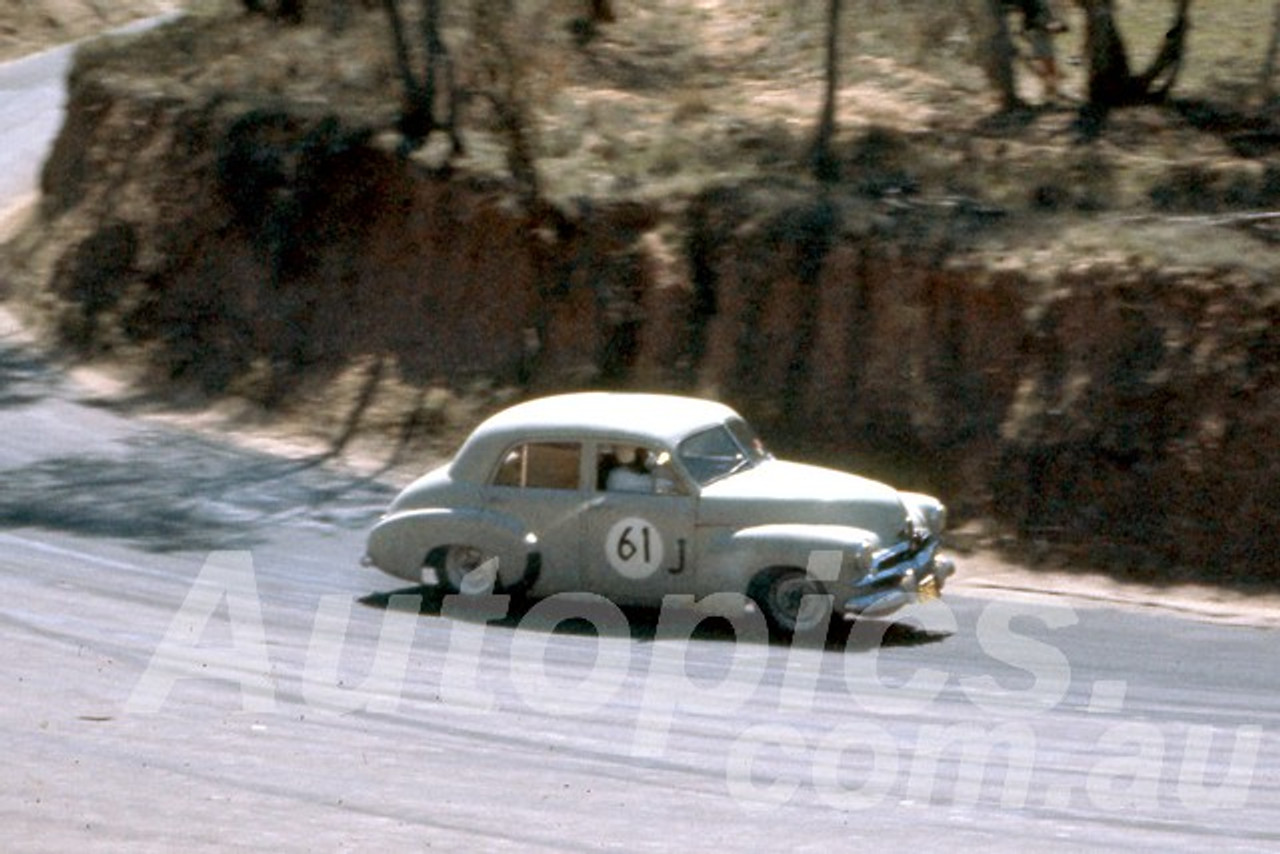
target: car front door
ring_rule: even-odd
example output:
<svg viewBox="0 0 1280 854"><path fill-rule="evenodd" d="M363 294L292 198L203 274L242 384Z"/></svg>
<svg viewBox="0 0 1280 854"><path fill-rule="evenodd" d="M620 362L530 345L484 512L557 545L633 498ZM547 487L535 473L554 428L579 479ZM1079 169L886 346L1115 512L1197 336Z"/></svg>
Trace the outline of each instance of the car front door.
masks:
<svg viewBox="0 0 1280 854"><path fill-rule="evenodd" d="M611 443L595 447L597 475L596 488L584 514L581 563L585 591L596 592L619 603L657 605L667 593L692 593L695 574L693 540L696 499L669 465L669 455L657 448Z"/></svg>

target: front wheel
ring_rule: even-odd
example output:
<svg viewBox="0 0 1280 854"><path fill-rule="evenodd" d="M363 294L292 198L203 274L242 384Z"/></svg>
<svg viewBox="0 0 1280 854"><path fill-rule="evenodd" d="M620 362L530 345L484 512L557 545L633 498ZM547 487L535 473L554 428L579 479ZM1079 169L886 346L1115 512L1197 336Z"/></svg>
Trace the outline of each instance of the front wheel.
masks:
<svg viewBox="0 0 1280 854"><path fill-rule="evenodd" d="M755 601L774 630L786 636L802 635L820 629L829 623L832 610L832 597L824 591L820 583L801 571L792 569L769 573L759 577L752 586L751 598Z"/></svg>

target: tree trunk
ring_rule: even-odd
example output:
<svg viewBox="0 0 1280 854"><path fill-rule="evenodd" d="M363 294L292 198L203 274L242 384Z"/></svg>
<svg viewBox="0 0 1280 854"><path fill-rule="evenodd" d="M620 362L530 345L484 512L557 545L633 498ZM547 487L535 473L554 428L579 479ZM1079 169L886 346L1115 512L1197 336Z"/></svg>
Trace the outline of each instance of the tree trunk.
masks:
<svg viewBox="0 0 1280 854"><path fill-rule="evenodd" d="M1079 128L1087 136L1093 136L1100 132L1110 111L1118 107L1162 102L1168 96L1180 71L1185 52L1186 38L1190 28L1189 17L1190 0L1175 0L1176 9L1174 23L1167 32L1160 51L1147 69L1136 77L1131 71L1124 43L1115 21L1114 0L1080 0L1086 19L1086 54L1089 72L1088 99L1081 111Z"/></svg>
<svg viewBox="0 0 1280 854"><path fill-rule="evenodd" d="M459 155L464 149L458 130L457 97L452 62L439 31L440 0L423 0L421 34L425 71L420 80L413 67L413 54L408 39L405 21L396 0L382 0L389 19L397 68L404 91L404 106L398 123L403 138L401 153L406 154L420 148L436 130L443 130L448 133L453 153ZM437 117L438 84L442 84L444 96L448 99L448 107L444 118Z"/></svg>
<svg viewBox="0 0 1280 854"><path fill-rule="evenodd" d="M297 24L302 22L304 15L304 5L303 0L280 0L277 14L280 19L289 23Z"/></svg>
<svg viewBox="0 0 1280 854"><path fill-rule="evenodd" d="M461 154L464 149L457 127L457 96L452 58L440 34L440 12L441 0L423 0L422 36L426 54L426 71L423 89L423 98L426 109L431 112L433 128L447 130L454 155ZM442 85L447 104L443 119L436 118L436 112L439 90L438 85Z"/></svg>
<svg viewBox="0 0 1280 854"><path fill-rule="evenodd" d="M588 14L588 20L596 24L614 22L616 19L611 0L590 0Z"/></svg>
<svg viewBox="0 0 1280 854"><path fill-rule="evenodd" d="M397 69L403 86L406 106L420 99L419 85L412 66L411 54L406 35L404 21L399 8L397 0L383 0L383 4L389 20Z"/></svg>
<svg viewBox="0 0 1280 854"><path fill-rule="evenodd" d="M270 6L263 0L242 0L242 4L248 13L255 14L262 14L272 19L292 24L298 24L302 22L304 15L304 0L275 0L275 4Z"/></svg>
<svg viewBox="0 0 1280 854"><path fill-rule="evenodd" d="M1131 73L1126 49L1115 23L1114 0L1082 0L1081 4L1086 18L1085 51L1089 68L1088 97L1089 104L1098 109L1105 109L1129 103L1134 100L1134 79Z"/></svg>
<svg viewBox="0 0 1280 854"><path fill-rule="evenodd" d="M1280 51L1280 0L1276 1L1270 40L1263 66L1260 83L1260 91L1264 100L1269 100L1275 94L1274 85L1274 79L1278 55Z"/></svg>
<svg viewBox="0 0 1280 854"><path fill-rule="evenodd" d="M515 0L482 0L475 4L473 31L476 39L480 71L487 84L478 94L488 99L494 111L500 133L505 140L507 165L525 203L532 209L541 199L541 184L536 163L537 146L535 117L529 99L530 79L526 44L520 41L521 35L513 31L519 26Z"/></svg>
<svg viewBox="0 0 1280 854"><path fill-rule="evenodd" d="M1014 67L1016 52L1010 32L1002 0L986 0L988 32L985 64L989 78L996 89L1001 101L1001 108L1008 113L1020 107L1022 103L1017 94Z"/></svg>
<svg viewBox="0 0 1280 854"><path fill-rule="evenodd" d="M839 58L840 24L843 0L828 0L828 24L826 54L825 93L810 157L813 174L820 181L834 181L839 179L839 165L832 148L835 133L836 111L836 100L839 82Z"/></svg>

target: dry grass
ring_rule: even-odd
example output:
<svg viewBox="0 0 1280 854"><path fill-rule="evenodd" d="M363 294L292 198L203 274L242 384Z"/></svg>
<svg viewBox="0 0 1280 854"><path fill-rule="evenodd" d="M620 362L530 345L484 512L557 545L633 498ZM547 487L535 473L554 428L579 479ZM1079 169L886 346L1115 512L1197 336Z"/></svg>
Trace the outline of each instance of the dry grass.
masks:
<svg viewBox="0 0 1280 854"><path fill-rule="evenodd" d="M1075 235L1097 230L1130 250L1186 264L1215 262L1221 231L1183 222L1176 229L1194 237L1169 243L1160 229L1113 227L1136 216L1280 206L1280 160L1240 157L1219 134L1197 129L1170 110L1147 108L1117 112L1103 138L1089 147L1076 144L1073 104L1043 109L1009 123L993 120L995 102L977 61L980 44L971 2L940 5L932 0L863 0L846 9L837 143L847 185L856 193L900 193L929 206L963 199L1006 210L1040 252L1048 242L1060 256L1076 252ZM543 192L553 200L625 196L675 205L712 184L766 180L808 181L805 153L823 95L823 0L640 0L619 4L620 17L584 46L576 44L568 25L581 6L572 0L523 0L518 24L528 47L523 75L535 116L534 137ZM191 97L228 96L254 104L288 101L302 108L337 112L353 123L390 129L400 103L385 17L379 9L355 14L341 38L332 33L322 12L310 26L286 29L244 14L239 0L188 0L192 17L162 33L111 41L128 47L89 49L91 73L155 94ZM1194 30L1178 95L1245 103L1254 91L1270 23L1271 5L1248 0L1193 5ZM1171 5L1150 0L1120 0L1120 21L1136 68L1148 60L1168 24ZM500 174L506 171L506 152L482 97L471 98L465 116L468 151L461 168ZM474 31L468 2L449 3L446 34L468 88L482 85L469 61ZM1082 69L1069 61L1080 52L1082 29L1073 5L1059 0L1073 29L1058 42L1069 94L1083 91ZM1232 235L1243 251L1234 261L1274 268L1272 245ZM1022 89L1032 101L1040 97L1033 76L1021 67ZM883 146L865 146L867 138L894 139L891 159ZM433 161L442 155L434 147L421 156Z"/></svg>
<svg viewBox="0 0 1280 854"><path fill-rule="evenodd" d="M168 0L130 0L124 3L97 3L90 0L7 0L0 18L0 62L9 61L56 44L89 36L108 28L121 25L136 17L158 14L176 5Z"/></svg>
<svg viewBox="0 0 1280 854"><path fill-rule="evenodd" d="M576 46L567 26L580 5L569 0L524 0L517 26L528 49L523 75L537 116L538 153L550 195L567 197L619 192L664 197L704 182L803 170L803 150L816 118L822 92L824 3L819 0L636 0L619 5L620 18L584 47ZM1071 109L1047 110L1017 127L983 127L995 104L977 62L980 46L972 1L941 5L931 0L869 0L849 6L845 16L843 79L838 104L843 144L851 147L868 128L884 128L913 138L930 159L985 185L999 204L1019 203L1035 192L1039 161L1071 150ZM323 13L312 27L278 33L262 21L246 20L233 0L191 0L191 9L238 22L215 33L188 24L189 32L141 61L164 76L193 87L280 97L350 111L384 125L396 108L398 87L382 12L360 13L340 41L325 29ZM1258 81L1271 9L1255 0L1195 4L1189 57L1178 93L1190 97L1237 98ZM1230 157L1205 134L1187 134L1175 118L1147 116L1120 121L1092 158L1114 174L1114 188L1103 201L1123 207L1139 203L1154 176L1176 161ZM1168 23L1169 4L1121 0L1121 23L1139 68L1154 50ZM460 61L464 86L482 87L467 60L474 36L470 3L448 4L447 37ZM478 168L502 170L502 148L485 138L489 121L482 98L473 98L468 117L474 163ZM1071 4L1059 0L1073 29L1059 41L1069 94L1083 91L1082 69L1069 60L1079 55L1082 29ZM1035 80L1022 68L1023 86L1031 99L1039 97Z"/></svg>
<svg viewBox="0 0 1280 854"><path fill-rule="evenodd" d="M1217 134L1197 129L1169 110L1149 108L1117 112L1105 137L1089 147L1076 144L1073 104L1047 108L1011 122L992 121L995 102L980 68L975 2L939 4L934 0L863 0L846 8L837 143L847 182L857 193L907 192L929 204L961 198L1005 209L1030 233L1078 232L1101 220L1103 230L1127 216L1280 206L1278 158L1242 158ZM535 114L534 138L543 191L553 200L626 196L648 201L685 199L711 184L807 179L806 152L822 96L824 0L629 0L587 45L576 44L568 24L582 9L576 0L521 0L518 23L526 51L522 76ZM185 0L193 16L165 33L129 38L127 50L90 49L94 74L180 97L226 95L253 103L289 101L302 108L337 112L357 124L390 129L399 105L399 86L382 11L355 12L341 38L328 29L327 3L314 3L315 20L307 27L286 29L244 14L240 0ZM1177 95L1245 104L1254 95L1270 26L1271 4L1248 0L1195 3L1189 53ZM1120 21L1136 68L1148 61L1169 23L1171 4L1150 0L1119 0ZM466 109L467 169L504 174L507 154L481 96ZM469 61L475 32L469 1L447 4L446 34L469 89L483 85ZM1072 28L1058 43L1069 96L1085 88L1078 58L1083 32L1073 3L1058 1ZM1217 259L1207 238L1148 246L1149 229L1117 230L1115 240L1179 255L1179 264ZM892 163L862 144L868 134L896 139ZM1247 240L1242 260L1270 268L1270 246ZM1031 73L1020 67L1022 88L1033 102L1041 94ZM136 0L145 12L165 0ZM430 161L443 156L434 148L422 155Z"/></svg>

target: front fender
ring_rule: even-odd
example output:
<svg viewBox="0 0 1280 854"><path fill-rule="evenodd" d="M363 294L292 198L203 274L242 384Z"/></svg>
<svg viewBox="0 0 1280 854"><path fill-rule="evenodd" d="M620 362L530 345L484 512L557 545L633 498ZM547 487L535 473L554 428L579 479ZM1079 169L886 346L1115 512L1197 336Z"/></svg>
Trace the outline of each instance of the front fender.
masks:
<svg viewBox="0 0 1280 854"><path fill-rule="evenodd" d="M777 567L792 567L803 570L808 568L811 554L816 551L839 552L842 556L839 578L845 580L860 578L870 564L871 556L879 546L879 538L870 531L849 526L801 524L770 524L726 531L707 542L698 574L705 592L747 592L751 581L760 570Z"/></svg>
<svg viewBox="0 0 1280 854"><path fill-rule="evenodd" d="M377 523L368 537L365 562L395 576L420 583L425 559L437 547L452 545L471 545L499 557L499 583L503 586L515 585L523 574L529 547L526 538L528 533L517 519L505 514L483 509L421 508L388 514Z"/></svg>

